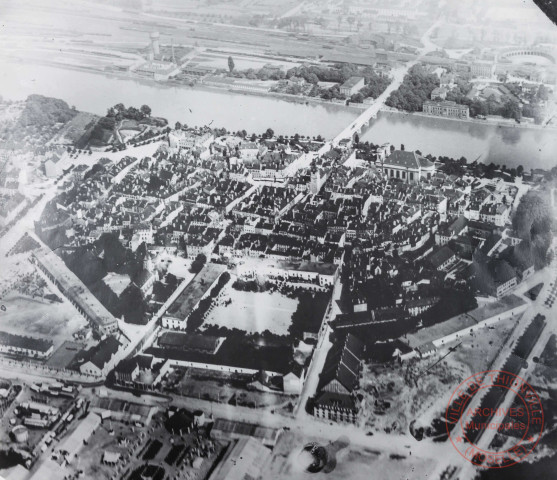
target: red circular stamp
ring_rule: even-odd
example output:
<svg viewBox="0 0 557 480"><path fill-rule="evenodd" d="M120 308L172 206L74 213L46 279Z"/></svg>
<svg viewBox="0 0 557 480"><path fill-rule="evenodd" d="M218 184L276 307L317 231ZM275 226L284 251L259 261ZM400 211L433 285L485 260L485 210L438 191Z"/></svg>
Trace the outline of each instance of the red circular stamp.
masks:
<svg viewBox="0 0 557 480"><path fill-rule="evenodd" d="M450 398L445 415L447 431L451 442L460 455L475 465L487 468L501 468L511 466L521 461L531 453L539 442L543 430L544 416L540 398L533 388L525 380L513 373L495 370L476 373L468 378L457 387Z"/></svg>

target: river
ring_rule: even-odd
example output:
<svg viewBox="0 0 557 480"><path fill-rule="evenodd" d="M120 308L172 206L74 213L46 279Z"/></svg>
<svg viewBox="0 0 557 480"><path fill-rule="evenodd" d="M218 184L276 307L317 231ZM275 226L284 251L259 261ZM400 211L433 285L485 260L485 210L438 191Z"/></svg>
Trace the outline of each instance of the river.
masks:
<svg viewBox="0 0 557 480"><path fill-rule="evenodd" d="M551 168L557 165L557 134L556 130L513 127L499 127L495 125L448 120L437 117L429 117L396 113L380 112L377 119L360 135L361 140L376 143L390 142L398 148L402 142L407 150L417 149L426 154L449 156L455 158L466 157L470 162L477 159L487 163L505 164L508 168L520 165L526 168Z"/></svg>
<svg viewBox="0 0 557 480"><path fill-rule="evenodd" d="M0 95L7 99L24 99L31 92L61 98L77 109L103 115L108 107L121 102L128 106L151 105L154 115L166 117L172 124L177 121L190 125L211 125L226 128L232 131L243 130L260 133L270 127L278 134L289 135L296 134L332 138L358 116L358 111L334 105L295 103L274 98L224 91L168 86L123 78L110 77L90 72L11 62L0 59ZM521 165L527 168L551 168L557 165L557 132L548 130L502 127L428 117L381 112L376 120L360 135L361 140L376 143L390 142L398 147L402 142L407 150L417 149L425 154L444 155L458 158L464 156L471 161L479 158L483 162L503 163L509 167Z"/></svg>

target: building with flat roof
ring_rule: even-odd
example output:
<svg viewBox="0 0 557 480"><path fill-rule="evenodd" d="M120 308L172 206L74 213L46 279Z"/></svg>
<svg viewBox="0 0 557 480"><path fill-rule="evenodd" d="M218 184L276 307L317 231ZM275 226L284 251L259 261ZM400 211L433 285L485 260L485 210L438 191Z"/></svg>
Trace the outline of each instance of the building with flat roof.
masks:
<svg viewBox="0 0 557 480"><path fill-rule="evenodd" d="M45 249L37 250L32 253L32 259L38 266L60 290L63 294L85 318L93 328L102 335L108 335L118 331L118 325L117 321L114 317L89 290L83 283L66 265L61 258L51 251Z"/></svg>

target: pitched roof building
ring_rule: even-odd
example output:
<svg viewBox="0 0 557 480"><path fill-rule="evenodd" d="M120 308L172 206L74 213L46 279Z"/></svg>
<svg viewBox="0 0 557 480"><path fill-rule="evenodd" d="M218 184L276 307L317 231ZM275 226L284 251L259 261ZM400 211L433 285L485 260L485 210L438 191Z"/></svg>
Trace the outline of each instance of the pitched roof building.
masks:
<svg viewBox="0 0 557 480"><path fill-rule="evenodd" d="M120 348L120 344L116 338L112 336L109 336L87 351L85 353L85 357L83 362L80 366L80 373L98 376L107 375L110 363Z"/></svg>
<svg viewBox="0 0 557 480"><path fill-rule="evenodd" d="M430 179L435 172L435 164L426 158L414 152L402 150L396 150L385 159L382 165L383 173L389 178L397 178L409 183L417 183L423 179Z"/></svg>
<svg viewBox="0 0 557 480"><path fill-rule="evenodd" d="M344 339L335 343L329 352L323 370L321 374L314 406L314 416L336 421L355 423L362 406L362 400L355 394L359 387L360 375L362 368L362 359L365 348L362 342L350 333Z"/></svg>

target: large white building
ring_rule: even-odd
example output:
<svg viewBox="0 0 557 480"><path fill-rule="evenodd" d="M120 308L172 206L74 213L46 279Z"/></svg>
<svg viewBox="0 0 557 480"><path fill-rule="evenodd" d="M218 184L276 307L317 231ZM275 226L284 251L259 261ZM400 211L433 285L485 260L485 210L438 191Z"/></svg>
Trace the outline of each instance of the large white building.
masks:
<svg viewBox="0 0 557 480"><path fill-rule="evenodd" d="M198 133L190 131L178 130L174 130L169 133L168 138L170 147L177 148L207 150L214 140L214 136L210 133Z"/></svg>
<svg viewBox="0 0 557 480"><path fill-rule="evenodd" d="M457 118L469 118L469 107L466 105L460 105L453 101L443 100L439 101L433 100L428 100L423 103L423 113L430 115Z"/></svg>
<svg viewBox="0 0 557 480"><path fill-rule="evenodd" d="M384 160L382 165L383 173L389 178L397 178L409 183L417 183L423 179L430 179L435 172L435 164L429 160L414 152L401 150L396 150Z"/></svg>

